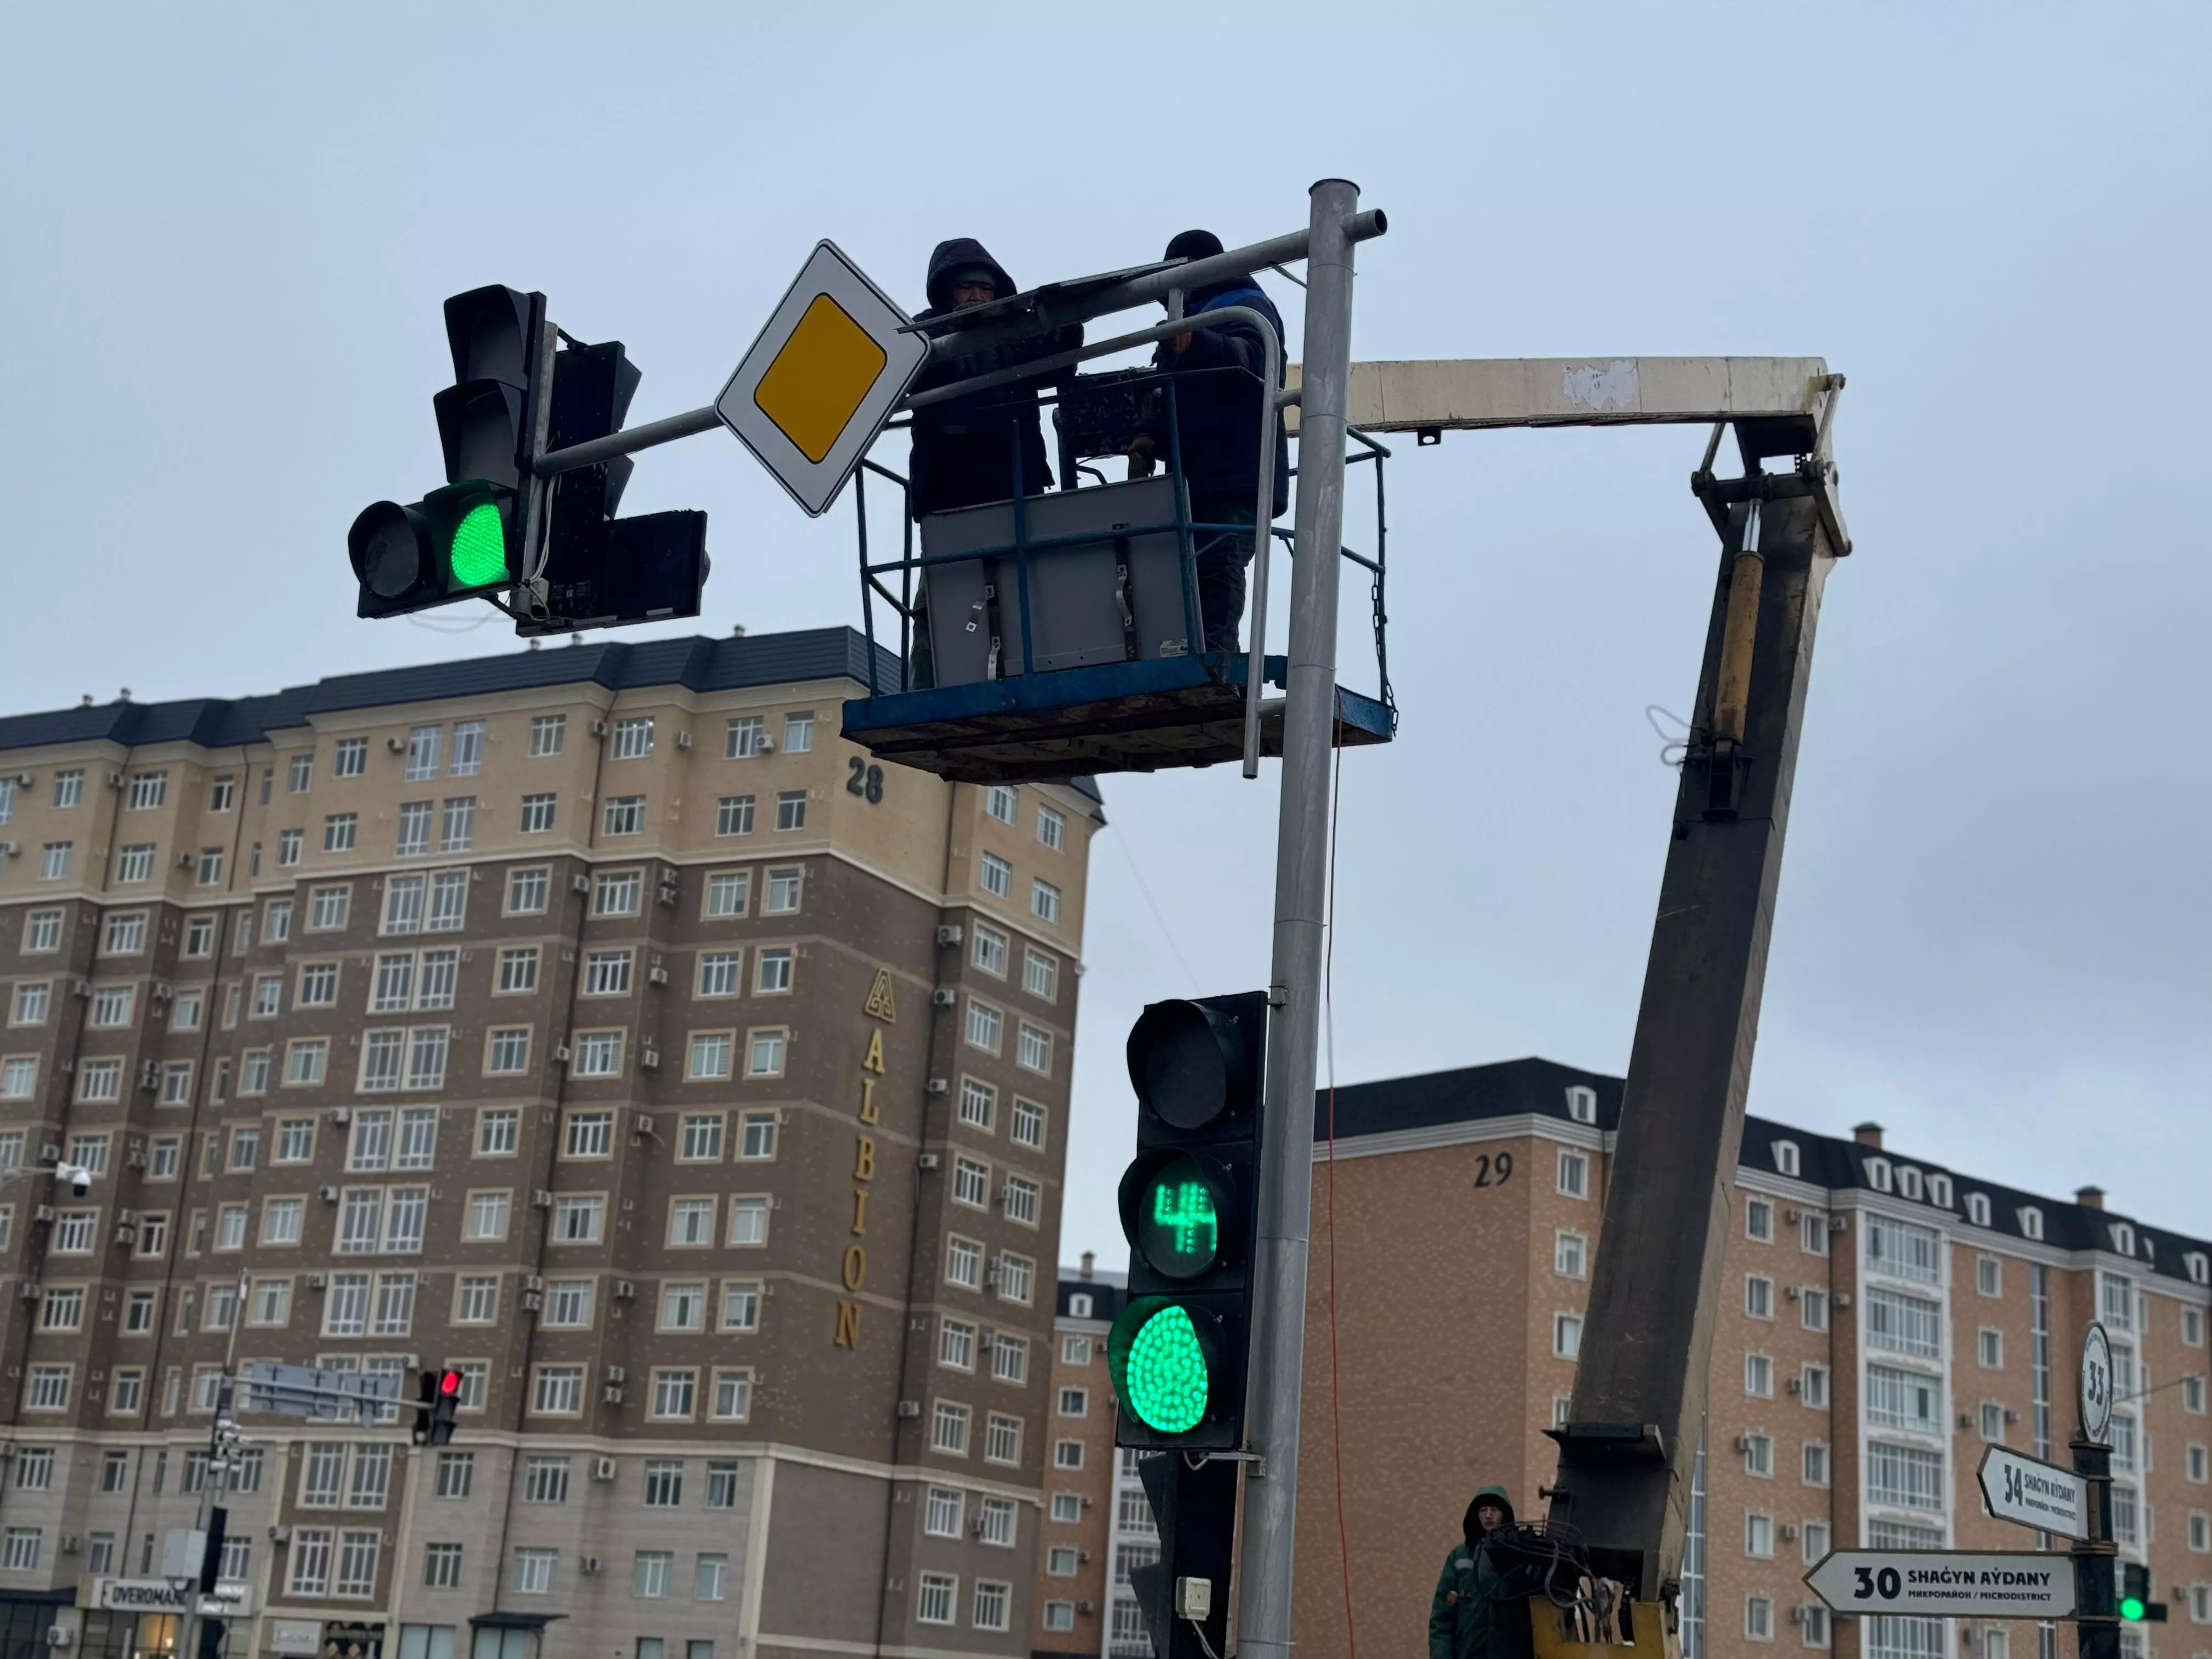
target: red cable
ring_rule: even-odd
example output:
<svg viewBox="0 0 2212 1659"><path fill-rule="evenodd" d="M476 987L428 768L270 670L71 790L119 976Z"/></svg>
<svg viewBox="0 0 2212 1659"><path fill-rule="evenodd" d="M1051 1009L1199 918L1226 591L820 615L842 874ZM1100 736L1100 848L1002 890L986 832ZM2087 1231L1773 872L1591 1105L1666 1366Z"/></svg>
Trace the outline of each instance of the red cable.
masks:
<svg viewBox="0 0 2212 1659"><path fill-rule="evenodd" d="M1333 1029L1333 963L1335 921L1337 827L1340 800L1343 747L1338 730L1331 730L1335 752L1329 847L1328 936L1325 945L1324 996L1328 1010L1328 1146L1326 1199L1328 1239L1328 1296L1331 1376L1333 1456L1341 1576L1350 1659L1357 1657L1356 1630L1349 1568L1348 1540L1345 1520L1336 1309L1336 1243L1334 1210L1334 1182L1335 1104ZM1337 689L1333 728L1341 725L1342 691Z"/></svg>

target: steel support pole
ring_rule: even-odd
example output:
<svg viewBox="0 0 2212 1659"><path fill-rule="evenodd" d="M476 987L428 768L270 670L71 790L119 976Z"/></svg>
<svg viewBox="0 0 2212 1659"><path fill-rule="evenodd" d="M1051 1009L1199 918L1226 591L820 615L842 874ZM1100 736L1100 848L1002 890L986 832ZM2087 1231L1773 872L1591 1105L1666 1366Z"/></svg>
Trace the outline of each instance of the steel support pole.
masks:
<svg viewBox="0 0 2212 1659"><path fill-rule="evenodd" d="M2077 1653L2080 1659L2119 1659L2121 1620L2118 1616L2117 1577L2118 1551L2112 1522L2111 1452L2108 1447L2094 1443L2078 1430L2070 1444L2074 1471L2083 1478L2087 1489L2090 1536L2074 1544L2070 1552L2075 1579Z"/></svg>
<svg viewBox="0 0 2212 1659"><path fill-rule="evenodd" d="M1342 179L1322 179L1310 190L1302 405L1270 996L1273 1009L1265 1088L1270 1121L1265 1141L1255 1251L1255 1286L1247 1423L1250 1449L1259 1455L1245 1482L1237 1644L1243 1654L1286 1656L1290 1650L1312 1169L1312 1149L1330 815L1329 778L1335 719L1335 664L1353 279L1352 222L1358 210L1358 186Z"/></svg>

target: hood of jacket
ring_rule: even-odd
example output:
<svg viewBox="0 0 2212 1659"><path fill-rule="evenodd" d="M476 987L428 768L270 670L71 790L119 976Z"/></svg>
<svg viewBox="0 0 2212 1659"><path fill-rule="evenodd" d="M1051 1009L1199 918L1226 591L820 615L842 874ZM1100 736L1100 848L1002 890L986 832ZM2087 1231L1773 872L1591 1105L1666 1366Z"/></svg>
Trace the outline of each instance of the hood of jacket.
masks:
<svg viewBox="0 0 2212 1659"><path fill-rule="evenodd" d="M1486 1535L1478 1520L1478 1510L1486 1503L1494 1503L1504 1510L1504 1526L1510 1527L1515 1524L1514 1509L1503 1486L1492 1484L1480 1488L1465 1511L1462 1524L1463 1534L1471 1548Z"/></svg>
<svg viewBox="0 0 2212 1659"><path fill-rule="evenodd" d="M979 241L971 238L953 238L939 243L930 257L926 283L926 295L931 313L945 311L951 306L951 276L963 266L984 265L992 271L999 291L996 298L1004 299L1019 290L1011 276Z"/></svg>

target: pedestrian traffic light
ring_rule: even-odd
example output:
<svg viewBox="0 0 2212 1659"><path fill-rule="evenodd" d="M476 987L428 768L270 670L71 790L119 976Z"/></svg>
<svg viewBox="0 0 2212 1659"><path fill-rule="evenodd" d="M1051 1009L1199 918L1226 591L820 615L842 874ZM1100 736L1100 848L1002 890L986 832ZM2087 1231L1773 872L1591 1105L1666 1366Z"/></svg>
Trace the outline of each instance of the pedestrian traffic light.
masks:
<svg viewBox="0 0 2212 1659"><path fill-rule="evenodd" d="M1262 1127L1261 1097L1267 1006L1264 992L1153 1004L1145 1010L1127 1040L1127 1066L1139 1103L1138 1153L1120 1182L1118 1207L1132 1250L1127 1304L1109 1334L1109 1361L1120 1410L1115 1443L1124 1448L1231 1450L1242 1446Z"/></svg>
<svg viewBox="0 0 2212 1659"><path fill-rule="evenodd" d="M2149 1568L2146 1565L2124 1561L2121 1565L2122 1583L2118 1609L2121 1619L2127 1622L2166 1622L2167 1616L2166 1604L2152 1601Z"/></svg>
<svg viewBox="0 0 2212 1659"><path fill-rule="evenodd" d="M356 615L368 618L395 616L500 591L525 572L525 487L534 455L544 446L547 327L544 296L493 285L454 296L444 302L445 320L456 382L433 398L448 484L410 505L380 501L358 515L349 534L349 554L360 586Z"/></svg>
<svg viewBox="0 0 2212 1659"><path fill-rule="evenodd" d="M517 635L525 636L697 615L708 569L704 513L676 510L622 520L613 518L634 464L627 457L563 472L550 481L542 582L517 590ZM548 449L560 449L610 435L621 429L641 375L619 342L587 345L573 343L556 356Z"/></svg>
<svg viewBox="0 0 2212 1659"><path fill-rule="evenodd" d="M423 1370L418 1376L418 1401L412 1436L415 1443L432 1447L448 1444L453 1437L456 1416L465 1387L465 1375L456 1368L447 1367L436 1370Z"/></svg>

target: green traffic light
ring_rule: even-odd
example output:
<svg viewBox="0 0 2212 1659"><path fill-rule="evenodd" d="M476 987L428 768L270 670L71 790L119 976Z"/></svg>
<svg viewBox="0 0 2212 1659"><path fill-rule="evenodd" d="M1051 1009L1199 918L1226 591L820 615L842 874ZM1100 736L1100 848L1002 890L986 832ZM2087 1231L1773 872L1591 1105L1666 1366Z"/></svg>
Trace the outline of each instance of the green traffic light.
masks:
<svg viewBox="0 0 2212 1659"><path fill-rule="evenodd" d="M1194 1429L1203 1419L1210 1395L1210 1375L1206 1358L1189 1314L1179 1304L1167 1304L1151 1314L1138 1328L1129 1346L1125 1366L1124 1402L1135 1417L1158 1432L1181 1433Z"/></svg>
<svg viewBox="0 0 2212 1659"><path fill-rule="evenodd" d="M485 501L469 509L454 530L449 550L449 565L456 584L470 587L497 586L508 580L503 521L497 505Z"/></svg>
<svg viewBox="0 0 2212 1659"><path fill-rule="evenodd" d="M2148 1612L2148 1605L2142 1600L2131 1595L2124 1597L2119 1601L2118 1608L2122 1619L2130 1621L2142 1621Z"/></svg>
<svg viewBox="0 0 2212 1659"><path fill-rule="evenodd" d="M1157 1164L1140 1163L1132 1173L1139 1184L1124 1200L1133 1242L1143 1261L1157 1272L1177 1279L1194 1279L1215 1265L1219 1257L1223 1201L1216 1183L1196 1158L1179 1153Z"/></svg>

